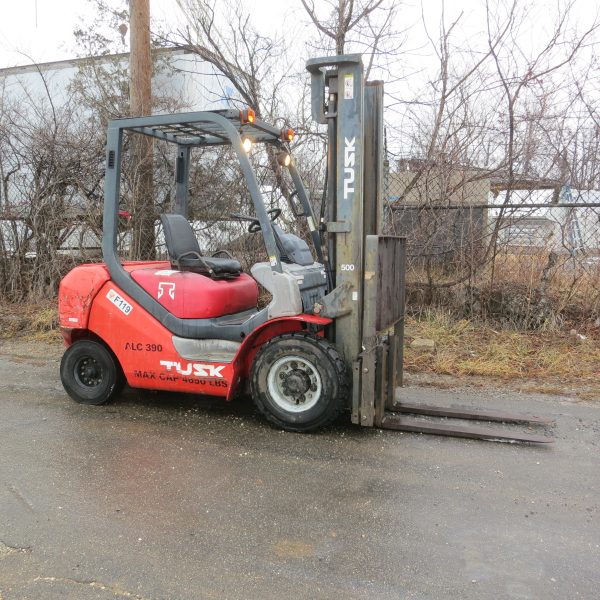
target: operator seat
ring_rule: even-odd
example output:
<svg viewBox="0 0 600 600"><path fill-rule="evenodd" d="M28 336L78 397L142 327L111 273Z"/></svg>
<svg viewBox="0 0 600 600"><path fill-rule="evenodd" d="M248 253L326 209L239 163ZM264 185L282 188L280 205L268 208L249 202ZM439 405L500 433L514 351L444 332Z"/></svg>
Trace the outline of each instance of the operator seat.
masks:
<svg viewBox="0 0 600 600"><path fill-rule="evenodd" d="M179 214L161 214L160 218L162 222L166 246L172 266L181 271L188 271L208 276L214 279L230 279L239 276L242 271L241 265L237 259L229 258L205 257L201 255L199 244L191 225L185 217Z"/></svg>

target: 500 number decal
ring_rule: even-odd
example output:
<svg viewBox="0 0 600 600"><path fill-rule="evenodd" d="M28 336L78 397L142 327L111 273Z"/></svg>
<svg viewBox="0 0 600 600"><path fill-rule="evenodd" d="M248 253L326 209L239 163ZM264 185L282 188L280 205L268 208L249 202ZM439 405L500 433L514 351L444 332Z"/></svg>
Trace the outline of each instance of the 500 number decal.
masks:
<svg viewBox="0 0 600 600"><path fill-rule="evenodd" d="M343 271L354 271L355 269L355 265L353 264L341 264L340 266L340 270Z"/></svg>

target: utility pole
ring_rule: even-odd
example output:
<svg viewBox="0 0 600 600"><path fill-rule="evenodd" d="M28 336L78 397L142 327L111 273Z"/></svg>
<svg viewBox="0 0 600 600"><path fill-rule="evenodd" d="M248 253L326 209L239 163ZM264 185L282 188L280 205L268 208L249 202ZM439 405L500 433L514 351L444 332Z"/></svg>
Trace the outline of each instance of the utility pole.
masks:
<svg viewBox="0 0 600 600"><path fill-rule="evenodd" d="M131 139L131 150L133 181L132 226L133 230L132 245L130 253L132 259L152 260L155 256L155 207L153 191L153 145L152 138L136 134ZM150 115L152 111L152 92L151 88L152 64L150 37L150 13L149 0L130 0L130 111L132 116Z"/></svg>

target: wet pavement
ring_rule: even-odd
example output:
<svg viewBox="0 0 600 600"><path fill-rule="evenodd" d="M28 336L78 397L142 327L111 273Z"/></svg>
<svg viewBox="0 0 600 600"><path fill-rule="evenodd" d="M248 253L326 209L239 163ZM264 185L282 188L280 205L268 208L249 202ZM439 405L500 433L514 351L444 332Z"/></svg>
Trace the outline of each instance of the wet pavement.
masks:
<svg viewBox="0 0 600 600"><path fill-rule="evenodd" d="M0 600L179 599L464 599L597 599L600 595L600 406L557 397L507 394L501 390L406 388L407 399L483 404L488 401L499 407L535 411L556 416L555 443L550 449L357 429L341 424L319 435L299 435L280 432L263 423L244 402L225 407L220 401L173 395L130 393L107 407L78 406L63 393L58 377L59 348L22 348L17 344L0 348Z"/></svg>

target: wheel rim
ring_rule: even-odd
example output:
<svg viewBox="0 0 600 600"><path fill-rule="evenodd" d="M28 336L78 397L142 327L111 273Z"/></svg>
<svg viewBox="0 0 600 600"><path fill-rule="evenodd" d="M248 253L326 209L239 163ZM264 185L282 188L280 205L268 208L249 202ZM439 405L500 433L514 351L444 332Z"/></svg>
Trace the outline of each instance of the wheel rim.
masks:
<svg viewBox="0 0 600 600"><path fill-rule="evenodd" d="M74 379L81 385L88 388L94 388L102 383L103 375L102 368L99 362L91 356L86 356L79 359L74 366Z"/></svg>
<svg viewBox="0 0 600 600"><path fill-rule="evenodd" d="M316 405L320 398L322 390L321 376L317 370L310 362L298 356L287 356L278 360L271 366L267 378L267 386L271 397L277 406L287 411L297 413L307 411Z"/></svg>

